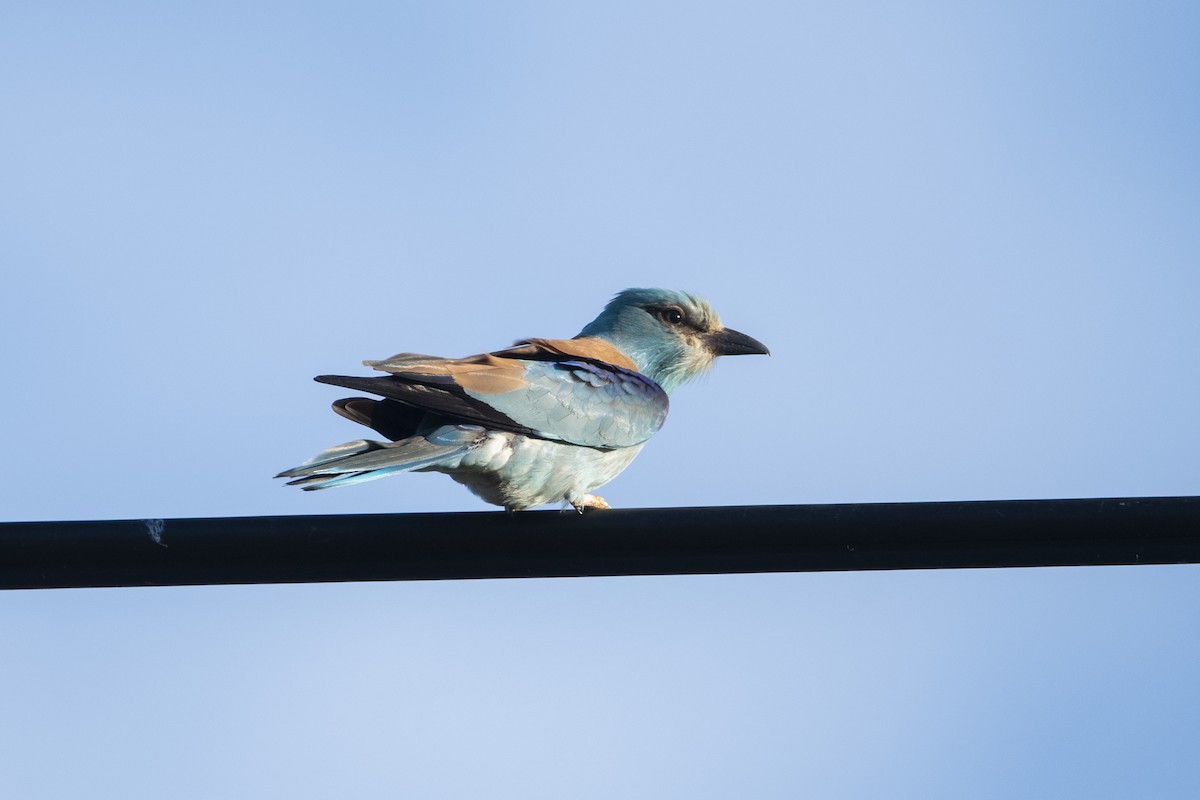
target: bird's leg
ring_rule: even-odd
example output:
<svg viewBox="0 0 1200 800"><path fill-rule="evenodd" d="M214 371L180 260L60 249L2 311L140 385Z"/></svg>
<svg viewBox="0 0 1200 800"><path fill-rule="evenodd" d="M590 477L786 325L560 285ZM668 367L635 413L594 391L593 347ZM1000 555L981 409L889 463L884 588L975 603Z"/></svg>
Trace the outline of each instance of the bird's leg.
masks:
<svg viewBox="0 0 1200 800"><path fill-rule="evenodd" d="M578 503L571 503L579 513L583 513L585 509L612 509L611 505L601 497L589 494L585 494Z"/></svg>

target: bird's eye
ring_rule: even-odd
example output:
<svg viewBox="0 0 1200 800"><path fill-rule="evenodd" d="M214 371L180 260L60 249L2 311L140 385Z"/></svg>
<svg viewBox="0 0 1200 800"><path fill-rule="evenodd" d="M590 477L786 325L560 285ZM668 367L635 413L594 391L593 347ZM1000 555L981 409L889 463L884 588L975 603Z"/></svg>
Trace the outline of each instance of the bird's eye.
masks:
<svg viewBox="0 0 1200 800"><path fill-rule="evenodd" d="M671 307L658 310L658 316L662 321L672 325L678 325L682 323L685 317L679 308Z"/></svg>

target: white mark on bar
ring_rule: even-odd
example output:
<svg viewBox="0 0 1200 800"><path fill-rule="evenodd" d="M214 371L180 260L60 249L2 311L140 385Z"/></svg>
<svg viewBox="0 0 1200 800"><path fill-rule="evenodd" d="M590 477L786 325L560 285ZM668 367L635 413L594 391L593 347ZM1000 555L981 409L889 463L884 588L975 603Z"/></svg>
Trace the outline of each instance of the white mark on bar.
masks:
<svg viewBox="0 0 1200 800"><path fill-rule="evenodd" d="M146 526L147 531L151 539L157 544L163 547L169 546L162 541L162 535L165 529L165 521L162 519L148 519L143 521Z"/></svg>

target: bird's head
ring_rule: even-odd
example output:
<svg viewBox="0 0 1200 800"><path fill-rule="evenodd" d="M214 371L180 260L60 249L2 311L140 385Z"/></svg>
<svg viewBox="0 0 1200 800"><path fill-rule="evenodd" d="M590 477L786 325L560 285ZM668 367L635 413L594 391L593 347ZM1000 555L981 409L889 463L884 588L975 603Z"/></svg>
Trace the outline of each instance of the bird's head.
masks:
<svg viewBox="0 0 1200 800"><path fill-rule="evenodd" d="M661 289L626 289L616 295L599 316L584 328L578 337L597 337L608 341L631 358L638 366L640 372L653 380L669 393L683 383L700 375L710 368L718 355L770 354L766 346L746 334L724 327L718 316L704 299L681 291Z"/></svg>

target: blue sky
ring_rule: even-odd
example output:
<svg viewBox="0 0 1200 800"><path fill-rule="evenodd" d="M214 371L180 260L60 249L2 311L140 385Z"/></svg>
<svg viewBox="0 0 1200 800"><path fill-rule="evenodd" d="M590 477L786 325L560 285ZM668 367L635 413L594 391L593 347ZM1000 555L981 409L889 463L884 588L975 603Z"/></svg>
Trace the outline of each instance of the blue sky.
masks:
<svg viewBox="0 0 1200 800"><path fill-rule="evenodd" d="M668 425L603 495L619 507L1196 494L1200 480L1200 326L1199 14L1190 3L728 4L645 3L25 4L0 11L0 250L6 285L0 304L6 382L0 518L12 520L485 510L476 498L440 475L411 475L323 493L283 489L269 475L360 432L327 409L341 391L309 380L403 350L462 356L532 336L572 336L625 286L681 287L707 296L729 324L771 345L772 358L726 359L710 378L676 393ZM1194 797L1198 794L1200 615L1193 567L1165 567L24 592L1 596L0 780L16 797L171 797L486 796L519 797Z"/></svg>

